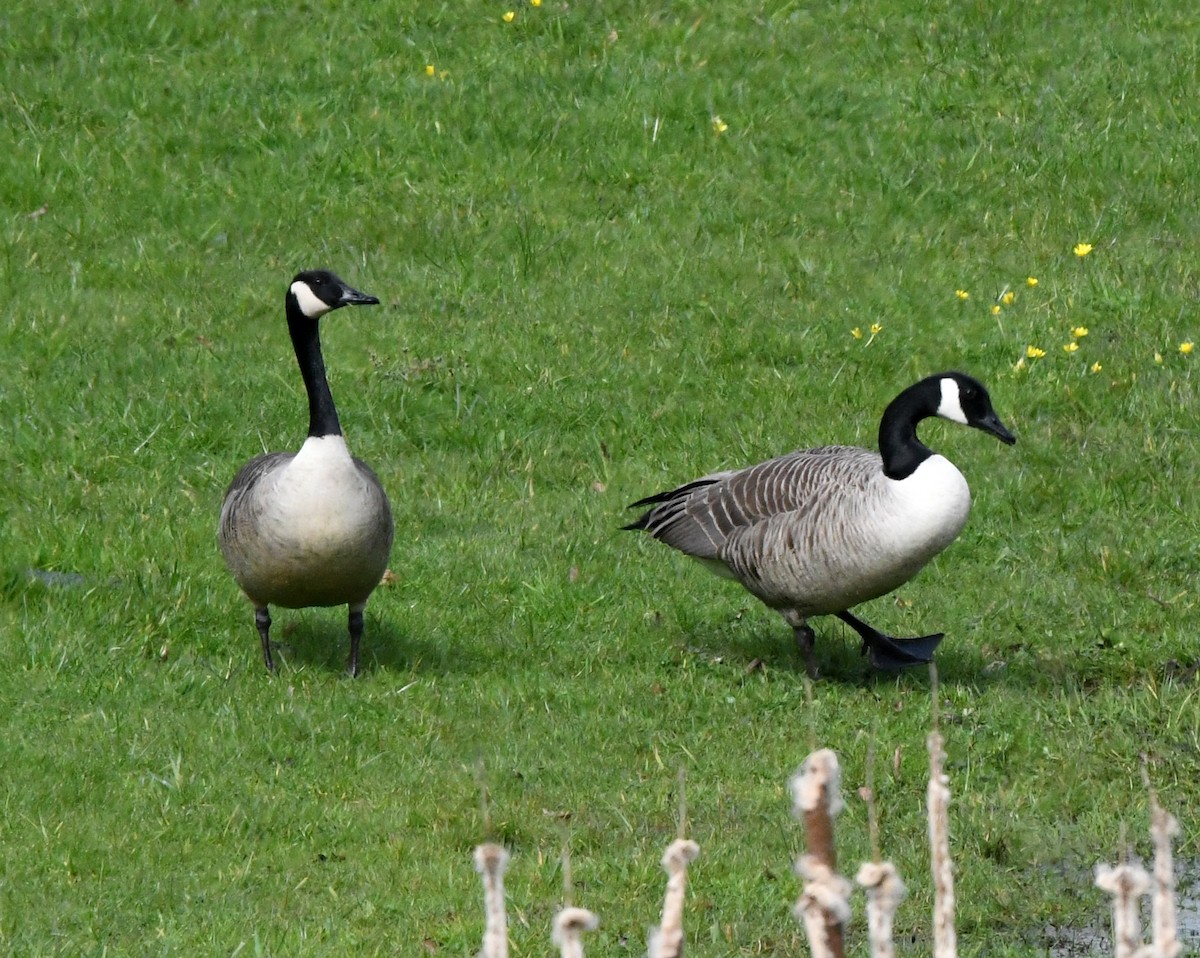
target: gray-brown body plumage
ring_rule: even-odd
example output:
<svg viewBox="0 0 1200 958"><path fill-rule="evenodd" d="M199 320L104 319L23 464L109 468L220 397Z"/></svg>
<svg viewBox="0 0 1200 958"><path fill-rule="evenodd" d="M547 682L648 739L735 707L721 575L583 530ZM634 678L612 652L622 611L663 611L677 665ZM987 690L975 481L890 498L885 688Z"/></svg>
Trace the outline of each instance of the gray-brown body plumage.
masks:
<svg viewBox="0 0 1200 958"><path fill-rule="evenodd" d="M349 455L340 436L307 440L300 453L268 453L247 463L231 483L221 511L219 537L222 554L238 585L256 607L271 605L293 608L364 605L386 570L395 531L388 500L375 473L364 462Z"/></svg>
<svg viewBox="0 0 1200 958"><path fill-rule="evenodd" d="M922 496L909 495L904 485L884 476L880 454L856 447L833 446L795 452L745 469L701 479L656 505L643 527L657 539L709 564L716 572L734 578L768 606L807 617L838 612L889 592L912 577L960 533L969 512L970 493L959 471L940 456L920 466L921 478L936 479L937 489L925 485Z"/></svg>

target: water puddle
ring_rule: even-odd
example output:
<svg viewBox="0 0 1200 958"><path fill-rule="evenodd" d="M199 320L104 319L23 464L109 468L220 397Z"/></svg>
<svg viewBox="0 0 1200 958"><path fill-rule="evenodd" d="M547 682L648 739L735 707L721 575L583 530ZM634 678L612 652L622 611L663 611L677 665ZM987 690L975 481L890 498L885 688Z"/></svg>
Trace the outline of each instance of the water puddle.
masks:
<svg viewBox="0 0 1200 958"><path fill-rule="evenodd" d="M1039 943L1052 958L1083 958L1087 956L1111 955L1113 951L1111 910L1107 910L1092 924L1085 926L1067 926L1047 925L1033 943ZM1200 950L1200 859L1175 861L1176 883L1177 935L1185 953ZM1141 924L1144 942L1150 940L1150 899L1146 898L1141 901ZM1092 881L1092 874L1079 875L1079 881Z"/></svg>

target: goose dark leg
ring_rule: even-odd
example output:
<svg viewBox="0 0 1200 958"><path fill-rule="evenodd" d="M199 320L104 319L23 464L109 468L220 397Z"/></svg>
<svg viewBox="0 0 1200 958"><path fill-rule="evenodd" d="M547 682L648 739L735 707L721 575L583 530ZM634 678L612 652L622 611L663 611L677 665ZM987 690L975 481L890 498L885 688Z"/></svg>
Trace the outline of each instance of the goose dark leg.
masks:
<svg viewBox="0 0 1200 958"><path fill-rule="evenodd" d="M933 661L933 653L945 634L941 633L911 638L896 638L880 632L847 611L835 613L843 621L856 631L863 640L863 649L873 667L884 670L896 670Z"/></svg>
<svg viewBox="0 0 1200 958"><path fill-rule="evenodd" d="M347 668L350 676L357 677L359 673L359 656L360 642L364 629L364 618L362 609L353 609L349 610L348 623L350 642L350 654Z"/></svg>
<svg viewBox="0 0 1200 958"><path fill-rule="evenodd" d="M793 610L788 610L783 612L784 619L793 627L796 644L805 661L806 672L810 678L815 679L820 675L816 662L814 650L816 636L814 631L807 623L805 619Z"/></svg>
<svg viewBox="0 0 1200 958"><path fill-rule="evenodd" d="M265 666L269 672L274 673L275 667L270 650L269 631L272 622L267 606L255 609L255 625L260 636Z"/></svg>

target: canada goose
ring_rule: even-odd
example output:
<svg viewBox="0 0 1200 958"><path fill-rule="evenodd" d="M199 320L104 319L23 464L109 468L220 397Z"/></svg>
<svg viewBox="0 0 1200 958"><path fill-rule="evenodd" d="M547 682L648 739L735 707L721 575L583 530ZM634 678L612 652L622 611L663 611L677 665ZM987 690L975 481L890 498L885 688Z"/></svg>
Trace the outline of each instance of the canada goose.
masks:
<svg viewBox="0 0 1200 958"><path fill-rule="evenodd" d="M276 452L257 456L241 468L228 488L221 511L218 538L227 567L254 608L265 666L274 671L269 639L269 604L292 608L348 605L350 648L348 671L357 676L364 607L386 569L394 532L389 500L373 470L348 452L326 375L319 338L318 319L342 306L378 304L379 299L353 289L332 272L321 270L298 273L288 288L285 301L288 327L308 398L309 433L299 452Z"/></svg>
<svg viewBox="0 0 1200 958"><path fill-rule="evenodd" d="M857 447L831 446L799 451L740 470L716 473L634 503L630 507L653 507L624 529L640 530L701 561L717 573L734 579L791 624L810 673L816 674L809 617L833 613L856 630L875 668L893 669L929 661L943 634L898 639L881 633L850 613L849 608L887 593L907 581L956 538L966 522L970 504L969 487L957 467L919 442L915 428L922 419L937 416L989 432L1011 446L1016 440L994 412L987 390L970 376L950 371L923 379L900 393L886 408L879 426L879 453Z"/></svg>

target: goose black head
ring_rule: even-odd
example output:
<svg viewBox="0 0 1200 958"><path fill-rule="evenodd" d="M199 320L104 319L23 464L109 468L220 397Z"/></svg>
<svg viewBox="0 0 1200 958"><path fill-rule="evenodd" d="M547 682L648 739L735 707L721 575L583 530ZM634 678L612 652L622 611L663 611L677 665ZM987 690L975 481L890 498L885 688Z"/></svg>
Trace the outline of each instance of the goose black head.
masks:
<svg viewBox="0 0 1200 958"><path fill-rule="evenodd" d="M1006 444L1015 444L1016 438L1003 424L994 410L988 393L984 386L972 377L956 372L947 372L931 378L937 381L940 393L935 415L940 417L990 433Z"/></svg>
<svg viewBox="0 0 1200 958"><path fill-rule="evenodd" d="M344 306L379 304L379 298L361 292L348 285L333 272L326 270L311 270L298 273L289 287L287 301L289 312L294 308L307 319L315 320L329 312Z"/></svg>

